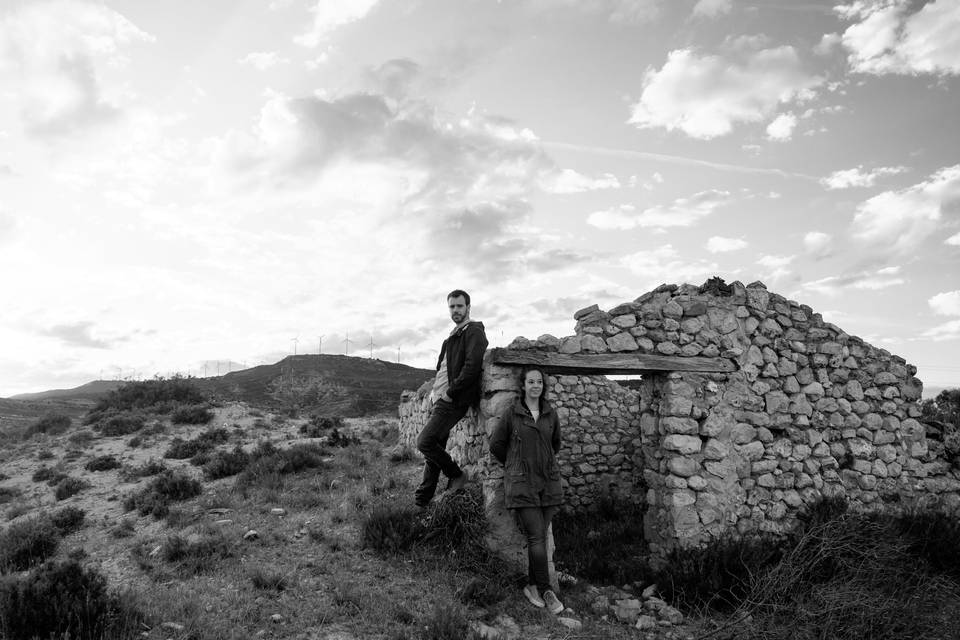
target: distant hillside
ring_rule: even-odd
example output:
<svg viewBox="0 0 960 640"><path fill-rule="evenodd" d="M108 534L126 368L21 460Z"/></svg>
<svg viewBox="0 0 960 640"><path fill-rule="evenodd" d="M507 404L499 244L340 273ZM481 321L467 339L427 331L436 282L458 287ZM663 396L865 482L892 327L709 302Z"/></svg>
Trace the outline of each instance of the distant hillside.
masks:
<svg viewBox="0 0 960 640"><path fill-rule="evenodd" d="M118 380L96 380L71 389L63 389L51 390L40 392L20 394L9 397L13 400L36 400L59 399L97 399L102 395L121 386L126 382Z"/></svg>
<svg viewBox="0 0 960 640"><path fill-rule="evenodd" d="M199 379L201 386L214 396L227 400L241 400L253 405L273 407L283 409L295 407L301 411L329 415L353 416L396 412L402 390L416 389L436 373L432 370L415 368L382 360L338 355L301 355L288 357L279 362L229 373L219 377Z"/></svg>
<svg viewBox="0 0 960 640"><path fill-rule="evenodd" d="M68 415L75 419L81 418L95 403L94 399L84 398L55 398L35 400L11 399L0 398L0 435L8 432L26 427L45 415L54 413Z"/></svg>

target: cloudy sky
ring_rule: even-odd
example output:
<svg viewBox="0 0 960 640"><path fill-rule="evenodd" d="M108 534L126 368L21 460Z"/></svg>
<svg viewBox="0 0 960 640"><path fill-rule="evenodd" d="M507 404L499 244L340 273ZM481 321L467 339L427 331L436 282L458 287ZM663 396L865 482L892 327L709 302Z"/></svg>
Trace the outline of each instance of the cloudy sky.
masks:
<svg viewBox="0 0 960 640"><path fill-rule="evenodd" d="M516 336L571 335L574 310L595 303L607 309L665 283L701 283L711 276L766 284L768 289L810 306L840 327L915 363L926 386L960 386L960 4L954 1L698 0L3 0L0 17L0 396L77 385L93 379L208 372L275 361L293 352L345 352L430 367L449 325L444 294L455 287L473 293L473 318L485 321L492 346L503 346Z"/></svg>

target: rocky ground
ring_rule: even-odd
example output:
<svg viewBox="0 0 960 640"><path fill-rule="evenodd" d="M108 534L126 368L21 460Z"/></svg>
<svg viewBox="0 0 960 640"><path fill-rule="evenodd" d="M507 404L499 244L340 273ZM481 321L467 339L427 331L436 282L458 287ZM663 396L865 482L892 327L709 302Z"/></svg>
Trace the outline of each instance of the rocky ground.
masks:
<svg viewBox="0 0 960 640"><path fill-rule="evenodd" d="M397 419L390 417L348 419L342 433L356 441L348 446L329 446L320 467L288 476L267 477L242 487L234 476L209 481L190 461L163 458L174 438L189 439L206 430L221 428L230 433L222 451L238 446L250 451L266 440L281 448L324 440L301 435L306 419L286 419L237 402L216 408L213 422L202 427L155 421L133 436L105 437L77 423L60 436L41 434L7 447L0 455L3 528L71 505L85 512L84 527L62 539L56 557L77 559L103 573L112 589L126 592L145 614L143 639L326 638L345 640L356 638L453 638L457 620L466 621L476 638L693 638L705 623L690 624L647 585L597 587L564 575L562 597L567 607L558 617L530 606L520 592L521 578L492 604L477 606L462 595L472 575L445 567L443 559L427 560L401 554L386 557L363 547L360 534L365 517L378 506L406 504L419 477L420 463L415 455L396 451ZM156 461L203 481L201 495L176 505L164 520L124 509L124 498L143 488L152 478L132 478L130 471ZM85 487L74 495L58 501L51 486L33 478L42 466L78 479ZM171 541L187 548L207 549L207 557L170 560ZM111 455L123 466L103 471L87 470L88 461Z"/></svg>

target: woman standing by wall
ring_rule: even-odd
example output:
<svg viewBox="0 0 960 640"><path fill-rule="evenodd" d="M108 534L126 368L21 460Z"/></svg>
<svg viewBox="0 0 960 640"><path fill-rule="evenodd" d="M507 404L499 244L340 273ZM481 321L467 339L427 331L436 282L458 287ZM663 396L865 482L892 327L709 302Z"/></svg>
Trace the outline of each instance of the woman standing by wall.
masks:
<svg viewBox="0 0 960 640"><path fill-rule="evenodd" d="M546 607L553 613L559 613L564 607L550 587L546 538L551 521L563 502L563 493L556 456L561 446L560 426L556 411L544 398L546 377L540 368L525 366L522 372L523 392L514 405L502 416L490 439L490 452L505 467L504 480L505 506L517 515L526 538L528 550L528 583L522 592L535 607Z"/></svg>

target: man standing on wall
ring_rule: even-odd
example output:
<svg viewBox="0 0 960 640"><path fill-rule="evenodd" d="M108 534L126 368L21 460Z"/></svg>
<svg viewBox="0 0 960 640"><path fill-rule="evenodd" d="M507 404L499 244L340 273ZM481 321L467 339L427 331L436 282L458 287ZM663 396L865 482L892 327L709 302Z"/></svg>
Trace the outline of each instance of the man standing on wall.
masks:
<svg viewBox="0 0 960 640"><path fill-rule="evenodd" d="M482 322L470 320L470 295L459 289L451 292L446 298L451 319L456 325L442 345L437 365L437 374L431 396L434 403L430 418L418 437L417 446L425 459L422 481L415 493L416 505L422 508L427 506L435 494L441 471L448 479L448 490L455 492L461 490L468 480L467 475L445 450L451 428L465 416L469 408L478 404L481 396L481 375L482 361L488 344Z"/></svg>

